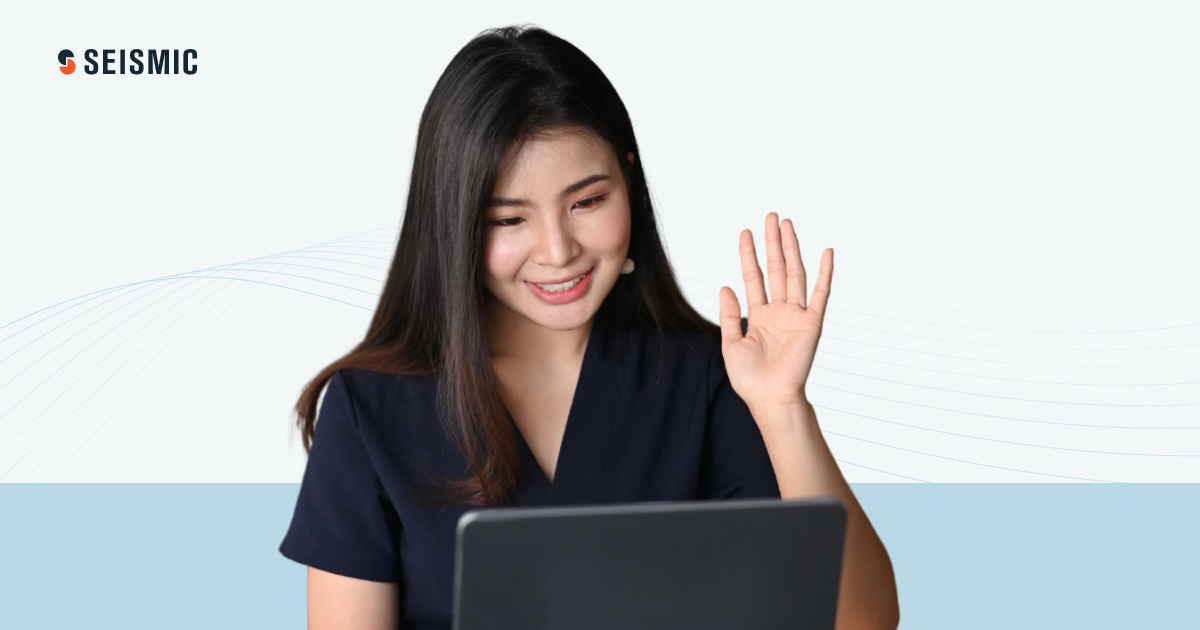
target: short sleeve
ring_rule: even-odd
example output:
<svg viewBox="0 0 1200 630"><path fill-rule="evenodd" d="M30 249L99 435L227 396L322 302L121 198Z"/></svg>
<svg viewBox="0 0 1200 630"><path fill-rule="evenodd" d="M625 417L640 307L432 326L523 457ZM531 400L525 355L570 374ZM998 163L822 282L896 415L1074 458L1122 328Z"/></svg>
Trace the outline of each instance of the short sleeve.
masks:
<svg viewBox="0 0 1200 630"><path fill-rule="evenodd" d="M288 559L335 574L381 582L399 582L398 551L399 518L385 491L365 446L347 378L342 370L331 376L320 410L306 467L292 521L279 550Z"/></svg>
<svg viewBox="0 0 1200 630"><path fill-rule="evenodd" d="M711 393L709 405L704 450L705 456L704 467L707 498L717 499L736 498L777 498L781 496L776 476L760 431L747 405L734 390L727 375L723 355L718 347L710 364L708 381Z"/></svg>

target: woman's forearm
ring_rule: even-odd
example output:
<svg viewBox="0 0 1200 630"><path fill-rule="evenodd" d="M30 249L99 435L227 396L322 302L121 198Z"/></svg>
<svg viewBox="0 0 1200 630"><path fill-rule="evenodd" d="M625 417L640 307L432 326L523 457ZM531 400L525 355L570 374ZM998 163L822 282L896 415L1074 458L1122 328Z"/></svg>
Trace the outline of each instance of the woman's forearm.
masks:
<svg viewBox="0 0 1200 630"><path fill-rule="evenodd" d="M848 517L838 601L836 630L879 629L893 630L899 624L899 609L893 569L887 552L839 469L822 435L812 405L805 399L799 403L750 410L760 427L770 427L762 432L777 478L782 497L786 499L834 496L844 504Z"/></svg>

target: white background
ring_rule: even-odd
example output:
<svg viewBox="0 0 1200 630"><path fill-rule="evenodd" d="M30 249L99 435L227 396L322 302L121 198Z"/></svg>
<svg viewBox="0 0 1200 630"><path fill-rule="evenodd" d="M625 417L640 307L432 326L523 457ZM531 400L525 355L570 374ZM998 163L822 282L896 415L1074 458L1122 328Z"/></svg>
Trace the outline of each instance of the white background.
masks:
<svg viewBox="0 0 1200 630"><path fill-rule="evenodd" d="M838 252L833 297L809 390L831 447L850 481L1200 481L1200 98L1200 10L1190 3L846 3L697 5L521 3L373 4L369 3L5 3L0 18L0 481L299 481L305 459L289 411L306 379L362 339L402 212L419 114L437 77L456 51L482 29L530 21L579 45L607 73L630 109L672 261L693 303L714 318L719 285L739 286L736 234L774 210L796 222L810 271L825 246ZM197 49L196 75L86 75L82 68L85 49ZM55 58L66 47L80 69L64 77Z"/></svg>

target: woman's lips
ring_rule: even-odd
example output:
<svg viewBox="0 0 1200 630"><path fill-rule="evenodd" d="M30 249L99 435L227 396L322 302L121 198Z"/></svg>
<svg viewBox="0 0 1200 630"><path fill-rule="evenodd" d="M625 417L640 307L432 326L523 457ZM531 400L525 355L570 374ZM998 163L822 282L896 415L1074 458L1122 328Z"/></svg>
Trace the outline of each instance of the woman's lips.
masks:
<svg viewBox="0 0 1200 630"><path fill-rule="evenodd" d="M564 304L574 301L586 293L590 285L594 268L587 271L580 280L571 287L565 290L557 291L552 291L544 289L537 284L527 281L525 283L534 295L545 302L552 304Z"/></svg>

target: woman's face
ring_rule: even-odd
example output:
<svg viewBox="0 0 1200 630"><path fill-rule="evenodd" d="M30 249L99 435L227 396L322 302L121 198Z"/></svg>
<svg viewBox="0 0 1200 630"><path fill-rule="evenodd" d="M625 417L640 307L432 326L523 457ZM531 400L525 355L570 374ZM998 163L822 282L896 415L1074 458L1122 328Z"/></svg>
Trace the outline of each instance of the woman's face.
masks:
<svg viewBox="0 0 1200 630"><path fill-rule="evenodd" d="M630 210L626 183L614 152L604 140L587 131L561 130L527 141L499 174L486 215L485 283L503 316L518 315L542 326L557 330L572 330L589 322L617 280L628 251L631 227Z"/></svg>

